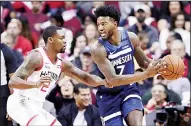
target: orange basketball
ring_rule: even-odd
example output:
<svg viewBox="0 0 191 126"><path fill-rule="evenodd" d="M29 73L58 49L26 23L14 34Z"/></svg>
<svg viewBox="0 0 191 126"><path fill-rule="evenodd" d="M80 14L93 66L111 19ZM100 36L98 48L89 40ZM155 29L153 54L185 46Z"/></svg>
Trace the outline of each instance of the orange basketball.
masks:
<svg viewBox="0 0 191 126"><path fill-rule="evenodd" d="M168 55L163 58L166 63L168 64L167 68L166 73L161 74L161 76L165 79L170 80L174 80L179 78L183 76L185 68L184 62L183 61L179 56L173 55Z"/></svg>

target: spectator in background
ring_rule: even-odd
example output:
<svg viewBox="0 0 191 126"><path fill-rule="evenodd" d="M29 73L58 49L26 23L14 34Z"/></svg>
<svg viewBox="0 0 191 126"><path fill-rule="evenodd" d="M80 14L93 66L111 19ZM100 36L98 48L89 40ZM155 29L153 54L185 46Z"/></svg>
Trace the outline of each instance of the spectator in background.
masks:
<svg viewBox="0 0 191 126"><path fill-rule="evenodd" d="M185 45L187 54L190 56L190 32L186 30L185 29L185 18L186 18L184 13L182 12L181 12L177 14L172 18L171 26L170 30L173 31L174 31L180 34L182 38L182 41Z"/></svg>
<svg viewBox="0 0 191 126"><path fill-rule="evenodd" d="M68 105L69 104L74 103L75 101L73 97L74 89L74 85L71 79L72 78L66 77L65 77L58 82L58 83L51 91L46 97L46 101L47 100L55 104L54 105L54 106L56 110L56 115L58 115L58 112L59 114L61 108Z"/></svg>
<svg viewBox="0 0 191 126"><path fill-rule="evenodd" d="M137 35L140 41L141 48L142 48L144 52L148 57L152 59L153 58L158 59L159 58L161 54L161 50L159 45L160 44L156 42L152 44L152 46L148 48L149 39L148 34L144 32L139 32L141 33L137 33L139 34Z"/></svg>
<svg viewBox="0 0 191 126"><path fill-rule="evenodd" d="M170 28L171 29L165 28L161 31L159 38L161 39L159 39L160 41L160 45L161 45L163 50L167 49L166 48L166 44L167 38L170 33L171 32L175 32L180 34L182 39L182 42L185 44L186 48L186 52L187 52L189 56L190 54L190 32L189 32L186 30L184 30L185 21L185 17L184 13L180 12L176 14L175 14L173 18L172 16Z"/></svg>
<svg viewBox="0 0 191 126"><path fill-rule="evenodd" d="M151 90L152 96L152 97L148 102L146 106L145 107L145 111L146 113L150 113L156 109L154 108L158 106L163 107L167 105L167 99L166 101L167 95L167 91L165 87L163 85L159 84L155 84L155 86L154 84Z"/></svg>
<svg viewBox="0 0 191 126"><path fill-rule="evenodd" d="M82 20L83 24L83 28L84 28L89 24L93 23L96 24L96 20L95 16L91 13L87 13L89 14L86 14Z"/></svg>
<svg viewBox="0 0 191 126"><path fill-rule="evenodd" d="M65 6L65 2L63 1L46 1L45 0L44 5L47 6L48 10L49 11L51 15L55 15L58 11L60 11L64 10Z"/></svg>
<svg viewBox="0 0 191 126"><path fill-rule="evenodd" d="M14 49L22 53L23 56L25 56L29 53L28 52L32 50L32 45L30 41L28 39L21 35L22 30L22 26L21 22L17 19L12 19L10 23L8 25L7 29L3 34L2 32L2 37L6 35L7 34L12 35L14 40L14 45L13 49Z"/></svg>
<svg viewBox="0 0 191 126"><path fill-rule="evenodd" d="M134 9L135 13L135 17L136 17L138 22L132 26L128 28L128 31L134 32L136 34L140 33L138 32L143 32L148 33L146 34L150 37L149 38L148 48L151 47L154 42L158 42L158 30L157 32L156 28L153 27L145 24L144 22L146 18L146 5L142 4L141 5L137 5Z"/></svg>
<svg viewBox="0 0 191 126"><path fill-rule="evenodd" d="M71 51L74 53L70 56L70 60L72 61L76 59L77 58L78 60L79 56L79 55L82 50L83 49L84 49L87 44L87 39L85 35L81 34L76 37L76 41L74 41L72 48L75 48Z"/></svg>
<svg viewBox="0 0 191 126"><path fill-rule="evenodd" d="M160 57L161 58L162 58L167 55L170 54L170 48L171 44L174 40L178 40L182 41L182 38L180 34L175 32L171 32L168 37L166 41L166 45L167 49L163 51ZM160 44L162 44L161 42ZM160 45L160 47L161 47L161 46Z"/></svg>
<svg viewBox="0 0 191 126"><path fill-rule="evenodd" d="M42 3L43 2L38 1L34 1L30 3L32 3L32 12L28 12L23 14L26 18L27 17L29 24L31 32L32 31L36 32L38 35L39 36L40 36L40 32L36 30L34 26L35 26L36 23L42 23L48 20L48 16L42 13L43 8Z"/></svg>
<svg viewBox="0 0 191 126"><path fill-rule="evenodd" d="M169 90L171 90L178 94L180 97L182 101L183 99L183 95L185 92L189 92L190 91L190 87L191 85L189 80L187 79L189 78L182 77L180 78L179 78L175 80L169 81L167 86Z"/></svg>
<svg viewBox="0 0 191 126"><path fill-rule="evenodd" d="M76 84L74 88L74 95L75 103L74 103L62 108L57 118L63 126L83 126L102 126L101 120L98 109L93 105L90 105L90 101L89 103L91 97L90 88L87 86L83 84Z"/></svg>
<svg viewBox="0 0 191 126"><path fill-rule="evenodd" d="M1 100L0 109L0 125L3 126L12 126L12 121L9 120L11 120L7 113L7 108L6 110L7 104L7 100L10 94L14 92L11 92L8 86L8 82L10 78L16 70L17 68L16 59L13 51L6 45L2 43L0 43L1 55L1 77L0 94L0 102Z"/></svg>
<svg viewBox="0 0 191 126"><path fill-rule="evenodd" d="M97 70L95 65L93 61L91 56L90 49L87 45L85 48L84 47L80 53L79 57L75 59L72 63L76 66L82 70L87 72L91 74L97 75Z"/></svg>
<svg viewBox="0 0 191 126"><path fill-rule="evenodd" d="M1 1L1 8L2 6L1 13L1 22L4 26L6 28L12 17L11 18L11 14L14 10L14 9L10 1Z"/></svg>
<svg viewBox="0 0 191 126"><path fill-rule="evenodd" d="M171 22L173 16L174 16L178 13L184 10L183 8L184 8L183 2L181 1L164 1L166 2L162 2L161 8L162 6L161 11L161 17L159 18L164 19L168 22Z"/></svg>
<svg viewBox="0 0 191 126"><path fill-rule="evenodd" d="M153 82L153 86L157 84L163 85L167 91L167 94L168 98L166 99L168 103L169 102L174 102L180 105L181 103L181 99L179 95L175 92L167 88L167 87L169 80L165 80L165 79L158 75L156 75L155 77L154 75ZM146 105L148 102L152 97L152 95L151 90L148 90L142 97L143 104Z"/></svg>
<svg viewBox="0 0 191 126"><path fill-rule="evenodd" d="M64 25L64 27L71 30L73 34L73 36L75 36L79 33L80 33L82 29L82 25L81 21L78 16L80 15L77 15L79 11L78 8L77 9L74 1L68 1L66 2L65 3L65 11L62 12L62 16L65 22Z"/></svg>
<svg viewBox="0 0 191 126"><path fill-rule="evenodd" d="M143 3L139 2L136 2L138 1L134 2L122 1L119 1L119 9L121 14L121 18L122 20L121 21L124 19L128 18L129 15L130 17L133 13L133 9L134 9L136 5L141 4Z"/></svg>
<svg viewBox="0 0 191 126"><path fill-rule="evenodd" d="M88 44L93 43L97 41L98 33L97 26L93 23L91 23L87 25L84 30L84 33L87 39L87 42Z"/></svg>
<svg viewBox="0 0 191 126"><path fill-rule="evenodd" d="M39 38L38 34L37 34L34 32L30 30L29 25L28 19L24 16L20 16L19 18L18 16L18 19L21 23L22 24L22 28L21 35L28 39L31 43L33 47L33 49L37 47L38 38Z"/></svg>
<svg viewBox="0 0 191 126"><path fill-rule="evenodd" d="M171 54L174 55L179 56L184 61L184 65L186 66L184 73L184 75L182 76L187 77L191 82L191 70L190 72L191 68L191 58L186 52L184 43L179 40L175 40L171 43L170 50Z"/></svg>
<svg viewBox="0 0 191 126"><path fill-rule="evenodd" d="M17 67L18 66L19 66L23 63L24 59L21 52L18 51L14 49L14 39L12 35L7 34L7 35L4 36L4 38L2 38L2 42L6 44L9 48L13 50L16 60Z"/></svg>
<svg viewBox="0 0 191 126"><path fill-rule="evenodd" d="M152 6L152 2L139 2L135 5L134 5L135 7L134 8L137 6L144 6L145 14L146 14L144 22L146 25L150 25L156 28L157 26L157 20L153 17L152 16L151 7L149 6ZM127 18L121 20L120 22L120 26L122 26L127 27L127 28L132 26L133 25L138 22L136 17L131 15L129 16L127 16ZM133 10L132 12L134 12Z"/></svg>
<svg viewBox="0 0 191 126"><path fill-rule="evenodd" d="M87 39L85 35L81 34L82 35L77 36L75 44L75 47L80 49L80 50L84 49L87 44Z"/></svg>

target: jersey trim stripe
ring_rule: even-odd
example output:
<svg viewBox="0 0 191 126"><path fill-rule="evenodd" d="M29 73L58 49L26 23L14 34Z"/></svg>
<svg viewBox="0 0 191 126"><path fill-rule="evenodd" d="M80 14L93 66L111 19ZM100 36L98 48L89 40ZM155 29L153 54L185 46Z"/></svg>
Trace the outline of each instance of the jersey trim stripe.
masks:
<svg viewBox="0 0 191 126"><path fill-rule="evenodd" d="M54 119L52 123L51 122L50 126L53 126L56 121L56 119Z"/></svg>
<svg viewBox="0 0 191 126"><path fill-rule="evenodd" d="M139 98L141 101L141 97L139 95L135 94L130 94L132 95L128 95L123 101L123 102L129 99L130 98L134 97L135 98Z"/></svg>
<svg viewBox="0 0 191 126"><path fill-rule="evenodd" d="M27 126L29 126L29 124L34 118L38 116L38 114L30 118L26 125Z"/></svg>
<svg viewBox="0 0 191 126"><path fill-rule="evenodd" d="M121 115L121 112L119 111L117 112L116 112L107 116L103 118L105 122L111 119L120 115Z"/></svg>

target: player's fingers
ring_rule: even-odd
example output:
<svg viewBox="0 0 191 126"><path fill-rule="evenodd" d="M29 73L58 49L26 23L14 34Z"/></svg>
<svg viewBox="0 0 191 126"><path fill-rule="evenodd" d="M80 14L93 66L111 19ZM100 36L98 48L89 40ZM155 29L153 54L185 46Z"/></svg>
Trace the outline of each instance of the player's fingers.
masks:
<svg viewBox="0 0 191 126"><path fill-rule="evenodd" d="M157 64L154 69L158 72L156 73L163 74L161 73L166 73L166 69L167 67L165 65L161 64Z"/></svg>
<svg viewBox="0 0 191 126"><path fill-rule="evenodd" d="M113 85L109 84L110 83L106 80L108 79L105 79L106 84L105 87L109 88L113 88Z"/></svg>
<svg viewBox="0 0 191 126"><path fill-rule="evenodd" d="M165 74L166 72L166 68L162 67L161 67L157 69L157 73L161 74Z"/></svg>
<svg viewBox="0 0 191 126"><path fill-rule="evenodd" d="M52 79L48 76L43 76L45 77L41 77L40 79Z"/></svg>
<svg viewBox="0 0 191 126"><path fill-rule="evenodd" d="M155 61L153 58L152 65L152 66L156 66L160 61L159 60Z"/></svg>
<svg viewBox="0 0 191 126"><path fill-rule="evenodd" d="M168 67L168 63L164 61L166 60L162 59L161 60L161 64L165 67L163 68L167 68Z"/></svg>
<svg viewBox="0 0 191 126"><path fill-rule="evenodd" d="M50 80L41 80L41 83L50 83Z"/></svg>
<svg viewBox="0 0 191 126"><path fill-rule="evenodd" d="M50 81L51 80L50 77L44 77L39 80L43 81Z"/></svg>

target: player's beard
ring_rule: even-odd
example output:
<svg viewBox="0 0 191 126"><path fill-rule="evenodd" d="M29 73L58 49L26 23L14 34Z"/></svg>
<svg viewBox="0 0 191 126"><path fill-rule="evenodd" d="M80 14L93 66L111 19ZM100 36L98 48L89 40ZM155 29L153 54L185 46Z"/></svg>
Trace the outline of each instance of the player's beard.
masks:
<svg viewBox="0 0 191 126"><path fill-rule="evenodd" d="M110 31L108 33L107 31L107 36L101 39L107 40L110 40L113 33L114 32Z"/></svg>
<svg viewBox="0 0 191 126"><path fill-rule="evenodd" d="M65 47L64 46L60 49L60 53L65 53Z"/></svg>

